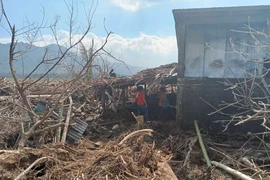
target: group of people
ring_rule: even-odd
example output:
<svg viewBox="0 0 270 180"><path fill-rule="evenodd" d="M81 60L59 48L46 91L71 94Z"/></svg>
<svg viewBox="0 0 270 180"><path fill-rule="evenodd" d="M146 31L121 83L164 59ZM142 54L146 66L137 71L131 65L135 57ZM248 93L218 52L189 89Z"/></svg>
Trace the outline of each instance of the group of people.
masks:
<svg viewBox="0 0 270 180"><path fill-rule="evenodd" d="M148 115L148 111L147 104L143 87L141 86L139 86L137 90L135 101L135 102L137 106L137 116L140 115L142 114L140 113L144 113L144 121L150 122L149 116ZM157 96L159 100L158 102L159 114L159 118L162 120L164 120L164 110L170 106L169 100L168 99L166 95L166 89L163 87L161 87L159 93L158 91L158 96Z"/></svg>

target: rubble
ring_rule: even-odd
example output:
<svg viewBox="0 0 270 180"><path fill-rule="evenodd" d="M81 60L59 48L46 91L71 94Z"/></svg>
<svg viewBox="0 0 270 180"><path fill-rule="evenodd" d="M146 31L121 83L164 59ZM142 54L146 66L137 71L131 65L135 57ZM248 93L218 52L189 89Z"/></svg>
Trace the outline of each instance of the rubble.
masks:
<svg viewBox="0 0 270 180"><path fill-rule="evenodd" d="M246 177L257 179L267 179L269 175L269 140L262 134L250 134L246 136L240 133L230 134L206 132L202 130L201 135L210 160L215 166L208 167L206 163L199 143L198 136L193 132L179 130L174 121L154 122L137 126L136 121L132 115L119 118L119 116L104 116L104 110L101 103L93 95L92 88L84 85L70 93L68 97L72 98L72 103L67 100L62 101L57 107L46 123L54 123L60 120L66 123L66 117L71 117L68 124L67 141L55 141L58 129L45 132L28 141L27 146L17 150L21 120L26 118L24 110L17 104L19 97L12 84L5 79L6 84L11 87L8 92L15 96L1 100L0 116L1 128L0 141L1 145L0 156L0 179L102 179L124 179L208 179L235 179L235 175L218 168L223 167L241 172ZM45 109L50 107L56 102L48 94L42 93L43 97L39 95L41 89L33 88L27 92L34 111L41 116ZM46 126L45 122L42 127Z"/></svg>
<svg viewBox="0 0 270 180"><path fill-rule="evenodd" d="M20 151L0 151L0 168L2 171L2 179L13 179L17 177L35 162L40 160L40 162L31 168L22 178L29 179L105 179L167 179L168 177L182 179L235 179L234 177L215 167L207 168L198 143L196 134L192 132L180 132L175 128L173 122L168 122L168 124L156 123L149 125L144 125L144 128L151 128L153 132L153 136L149 137L139 133L134 136L134 132L136 128L135 123L132 127L127 128L118 135L107 139L99 138L90 140L87 135L78 141L78 144L74 145L66 144L45 144L40 148L25 148ZM262 169L261 174L257 174L254 168L249 167L237 160L244 155L250 159L254 156L255 152L260 152L264 149L258 148L257 144L250 145L245 148L231 149L213 145L212 142L207 142L206 145L209 157L212 161L221 162L232 168L238 169L249 177L253 175L255 179L267 178L267 167L259 165ZM238 142L228 142L223 143L230 144L235 144ZM216 153L218 148L221 153ZM202 136L207 139L211 137ZM270 152L266 150L262 153ZM245 142L241 144L237 143L242 146Z"/></svg>
<svg viewBox="0 0 270 180"><path fill-rule="evenodd" d="M96 86L100 86L105 85L117 87L126 86L133 86L139 84L149 84L150 87L152 85L150 84L155 84L166 81L172 81L176 83L177 67L177 63L172 63L170 64L162 65L158 67L146 69L139 72L132 76L124 77L117 77L119 78L114 77L103 79L95 79L93 83Z"/></svg>

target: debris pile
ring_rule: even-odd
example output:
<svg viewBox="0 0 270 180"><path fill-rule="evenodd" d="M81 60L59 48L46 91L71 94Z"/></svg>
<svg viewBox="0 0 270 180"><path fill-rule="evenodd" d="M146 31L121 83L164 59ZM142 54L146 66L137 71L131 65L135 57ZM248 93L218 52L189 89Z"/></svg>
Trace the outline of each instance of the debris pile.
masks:
<svg viewBox="0 0 270 180"><path fill-rule="evenodd" d="M7 78L3 77L4 78L0 78L0 96L8 96L14 93L15 91L15 85L9 81L8 82Z"/></svg>
<svg viewBox="0 0 270 180"><path fill-rule="evenodd" d="M114 141L103 144L95 143L88 140L81 140L77 146L59 145L47 145L40 149L32 149L26 148L19 152L17 151L3 151L0 155L0 167L2 171L2 179L18 179L22 178L33 179L92 179L151 179L155 178L158 179L177 179L170 167L162 158L160 154L156 151L153 143L148 143L144 142L144 135L149 135L153 131L149 129L143 129L128 135L120 141Z"/></svg>
<svg viewBox="0 0 270 180"><path fill-rule="evenodd" d="M73 100L73 110L74 116L86 121L92 121L98 119L102 115L103 111L102 105L101 102L100 102L94 98L93 94L94 94L92 90L89 88L82 88L78 90L77 90L72 94Z"/></svg>
<svg viewBox="0 0 270 180"><path fill-rule="evenodd" d="M132 76L115 78L116 77L104 79L98 79L94 80L94 84L97 86L106 85L118 87L125 86L133 86L139 84L147 84L152 85L150 84L159 82L158 83L166 81L170 81L174 78L176 78L177 72L177 63L172 63L170 64L162 65L156 68L151 68L143 70L139 72Z"/></svg>
<svg viewBox="0 0 270 180"><path fill-rule="evenodd" d="M18 132L20 129L20 123L19 125L20 120L20 116L21 110L18 106L17 104L17 100L18 98L16 97L17 93L15 89L15 85L10 81L6 78L1 78L0 81L0 125L1 123L0 132L0 149L3 149L10 148L10 144L12 144L12 142L16 141L18 137ZM15 98L6 98L11 96L11 95Z"/></svg>
<svg viewBox="0 0 270 180"><path fill-rule="evenodd" d="M35 138L32 138L30 134L26 145L32 147L40 147L42 144L60 141L61 134L67 137L69 141L71 136L71 139L76 141L81 138L88 125L86 121L92 121L99 118L102 114L103 110L101 106L100 102L96 101L91 94L93 94L89 86L81 84L78 89L65 92L65 86L69 83L59 84L59 88L51 84L36 84L28 90L25 94L33 111L34 115L25 108L22 104L21 97L15 89L13 84L4 77L0 82L6 93L0 97L0 102L1 106L0 111L0 120L1 124L0 143L1 149L12 148L17 148L21 134L20 133L23 127L24 133L35 133ZM31 132L30 129L37 121L39 123L39 127L32 129L36 132ZM47 128L49 130L45 133L37 133L42 131ZM35 119L34 123L31 117L32 115ZM50 130L52 126L57 126L57 127ZM69 97L73 101L70 103ZM51 113L47 116L46 118L46 113ZM67 124L66 128L63 127Z"/></svg>
<svg viewBox="0 0 270 180"><path fill-rule="evenodd" d="M14 87L14 84L6 79L0 79L1 90L0 99L0 149L0 179L92 179L150 179L208 179L265 179L269 179L270 150L269 139L264 133L244 135L240 133L227 135L208 132L200 133L198 125L194 121L197 134L193 132L180 131L174 122L153 122L141 125L144 127L135 126L136 121L129 112L122 119L118 116L105 116L102 100L95 97L92 87L80 83L73 89L67 89L68 83L58 83L59 88L51 84L37 84L27 91L26 95L29 100L37 121L41 124L31 131L32 135L28 136L27 147L17 148L18 140L29 131L21 131L26 119L31 120L31 113L21 106L22 98ZM162 66L157 69L143 71L134 76L134 80L142 82L148 78L152 80L152 85L159 82L165 77L173 76L175 64ZM110 93L103 99L110 98ZM47 111L52 113L46 117ZM151 90L151 83L147 89ZM121 110L122 115L127 112ZM48 128L60 124L55 128ZM118 111L113 111L113 115ZM129 115L133 120L129 120Z"/></svg>

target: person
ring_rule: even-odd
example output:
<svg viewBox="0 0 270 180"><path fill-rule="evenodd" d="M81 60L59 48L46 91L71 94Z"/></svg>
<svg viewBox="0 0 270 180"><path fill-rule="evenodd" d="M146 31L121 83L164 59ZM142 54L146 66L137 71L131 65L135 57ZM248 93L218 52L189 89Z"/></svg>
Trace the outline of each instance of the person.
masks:
<svg viewBox="0 0 270 180"><path fill-rule="evenodd" d="M141 113L143 110L144 114L144 120L148 122L149 122L148 112L147 105L145 98L144 91L143 92L143 87L141 86L139 86L137 90L136 97L135 101L137 106L137 116L142 114Z"/></svg>
<svg viewBox="0 0 270 180"><path fill-rule="evenodd" d="M158 95L159 100L158 104L159 110L159 118L162 120L164 120L164 116L165 118L164 114L166 110L169 106L169 102L166 95L166 89L163 87L161 87L159 92Z"/></svg>

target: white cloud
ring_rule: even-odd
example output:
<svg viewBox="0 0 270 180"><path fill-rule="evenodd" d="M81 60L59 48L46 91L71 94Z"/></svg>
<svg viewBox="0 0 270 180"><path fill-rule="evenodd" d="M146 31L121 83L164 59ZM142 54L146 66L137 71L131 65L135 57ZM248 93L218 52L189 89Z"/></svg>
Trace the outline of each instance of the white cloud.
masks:
<svg viewBox="0 0 270 180"><path fill-rule="evenodd" d="M195 3L202 2L215 1L213 0L110 0L112 4L125 10L128 11L134 12L140 9L144 8L148 8L161 3Z"/></svg>
<svg viewBox="0 0 270 180"><path fill-rule="evenodd" d="M119 7L125 10L129 11L134 12L142 8L145 8L150 7L158 3L156 2L158 1L152 0L110 0L114 5Z"/></svg>
<svg viewBox="0 0 270 180"><path fill-rule="evenodd" d="M0 38L0 43L4 44L9 43L11 39L9 38Z"/></svg>
<svg viewBox="0 0 270 180"><path fill-rule="evenodd" d="M116 54L116 55L121 53L121 58L127 63L132 65L150 67L158 66L159 65L177 61L177 45L175 36L170 36L163 38L151 35L147 35L143 33L140 33L140 36L135 38L124 38L118 35L112 35L108 44L107 48L109 48L112 52Z"/></svg>
<svg viewBox="0 0 270 180"><path fill-rule="evenodd" d="M175 36L161 37L156 36L152 35L148 35L141 32L139 36L134 38L125 38L121 36L116 34L112 34L109 38L108 42L105 48L108 52L110 52L116 57L121 60L130 65L136 66L147 67L153 67L168 63L177 61L177 45ZM105 37L99 37L92 33L90 33L84 38L83 42L85 46L90 46L93 38L95 43L95 49L99 48L103 43L105 41ZM42 40L34 42L34 45L39 46L43 46L51 44L56 44L55 40L53 35L43 35ZM69 37L68 32L61 30L57 34L58 41L60 45L64 45L68 43ZM78 34L73 36L73 40L79 39L82 36ZM10 42L7 37L4 42ZM1 43L4 39L0 40Z"/></svg>

